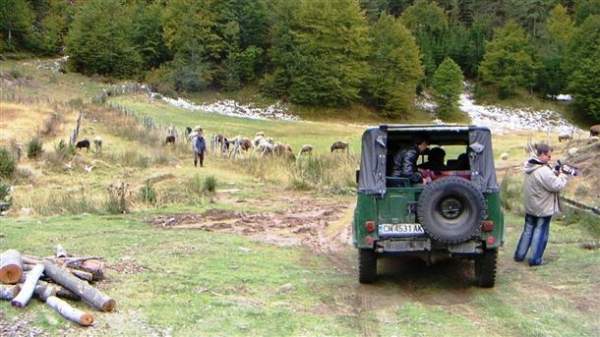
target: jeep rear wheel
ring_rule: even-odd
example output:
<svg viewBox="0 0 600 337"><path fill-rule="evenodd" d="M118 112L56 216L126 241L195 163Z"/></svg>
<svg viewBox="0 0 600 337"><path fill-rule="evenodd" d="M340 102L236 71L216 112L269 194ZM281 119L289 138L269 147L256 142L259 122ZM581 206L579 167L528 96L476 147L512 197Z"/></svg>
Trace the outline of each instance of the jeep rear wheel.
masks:
<svg viewBox="0 0 600 337"><path fill-rule="evenodd" d="M425 231L434 239L440 242L453 244L466 241L477 234L481 221L485 218L486 210L486 203L483 195L471 181L458 177L445 177L426 185L418 200L418 213L419 219Z"/></svg>
<svg viewBox="0 0 600 337"><path fill-rule="evenodd" d="M369 249L359 249L359 257L358 255L359 263L359 282L365 284L372 283L376 280L377 276L377 255L373 250Z"/></svg>
<svg viewBox="0 0 600 337"><path fill-rule="evenodd" d="M492 249L490 250L485 250L483 254L475 258L475 274L477 285L480 287L489 288L494 287L495 283L496 272L497 264L497 249Z"/></svg>

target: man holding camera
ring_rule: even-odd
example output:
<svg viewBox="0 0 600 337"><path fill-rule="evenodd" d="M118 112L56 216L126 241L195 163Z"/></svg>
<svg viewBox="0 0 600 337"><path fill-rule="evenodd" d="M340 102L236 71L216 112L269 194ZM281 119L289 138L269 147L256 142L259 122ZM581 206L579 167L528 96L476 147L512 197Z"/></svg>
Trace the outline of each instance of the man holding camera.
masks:
<svg viewBox="0 0 600 337"><path fill-rule="evenodd" d="M530 247L531 249L531 256L528 262L530 266L539 265L543 263L543 254L548 240L550 219L553 215L560 212L559 192L564 189L567 183L567 175L562 172L559 167L553 170L549 164L552 152L552 148L546 144L538 144L536 147L536 155L531 158L526 162L524 167L525 177L523 188L525 203L525 224L514 257L515 261L519 262L524 260Z"/></svg>

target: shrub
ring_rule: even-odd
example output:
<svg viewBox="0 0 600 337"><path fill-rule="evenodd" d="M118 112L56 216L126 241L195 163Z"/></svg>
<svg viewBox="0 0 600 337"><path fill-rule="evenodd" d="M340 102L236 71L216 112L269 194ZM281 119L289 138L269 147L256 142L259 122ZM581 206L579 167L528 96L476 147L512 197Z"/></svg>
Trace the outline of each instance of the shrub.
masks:
<svg viewBox="0 0 600 337"><path fill-rule="evenodd" d="M108 198L105 204L105 208L108 213L113 214L123 214L129 212L129 186L126 182L112 183L107 189L108 193Z"/></svg>
<svg viewBox="0 0 600 337"><path fill-rule="evenodd" d="M217 180L214 176L207 176L204 180L203 182L202 191L206 193L210 193L212 194L216 192Z"/></svg>
<svg viewBox="0 0 600 337"><path fill-rule="evenodd" d="M11 190L11 186L7 182L1 181L0 182L0 201L6 201L6 198L9 197Z"/></svg>
<svg viewBox="0 0 600 337"><path fill-rule="evenodd" d="M28 142L27 147L27 157L31 159L33 158L37 158L42 154L43 150L43 144L40 138L38 137L34 137Z"/></svg>
<svg viewBox="0 0 600 337"><path fill-rule="evenodd" d="M143 202L152 204L156 204L157 199L157 195L156 191L150 183L146 182L147 183L143 186L142 186L139 192L139 196L140 198Z"/></svg>
<svg viewBox="0 0 600 337"><path fill-rule="evenodd" d="M51 114L44 120L40 133L45 136L52 135L56 134L56 130L60 124L62 117L60 113L56 112L55 112Z"/></svg>
<svg viewBox="0 0 600 337"><path fill-rule="evenodd" d="M15 171L16 167L16 162L12 155L8 150L4 148L0 148L0 177L8 178L12 177Z"/></svg>
<svg viewBox="0 0 600 337"><path fill-rule="evenodd" d="M10 70L9 73L10 76L15 79L19 79L19 78L23 77L23 73L19 70L15 68L14 68Z"/></svg>

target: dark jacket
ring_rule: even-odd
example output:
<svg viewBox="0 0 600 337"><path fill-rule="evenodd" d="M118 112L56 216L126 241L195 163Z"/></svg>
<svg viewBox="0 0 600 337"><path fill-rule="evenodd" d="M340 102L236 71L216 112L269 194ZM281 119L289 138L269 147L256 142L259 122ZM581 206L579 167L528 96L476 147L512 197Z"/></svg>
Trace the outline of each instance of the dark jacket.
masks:
<svg viewBox="0 0 600 337"><path fill-rule="evenodd" d="M401 150L394 156L393 160L393 164L392 177L398 177L409 178L412 183L419 183L422 181L422 177L420 173L417 169L417 162L419 155L419 150L415 146L410 148Z"/></svg>
<svg viewBox="0 0 600 337"><path fill-rule="evenodd" d="M203 136L199 135L198 135L194 137L192 143L194 152L199 153L201 153L205 151L206 145Z"/></svg>

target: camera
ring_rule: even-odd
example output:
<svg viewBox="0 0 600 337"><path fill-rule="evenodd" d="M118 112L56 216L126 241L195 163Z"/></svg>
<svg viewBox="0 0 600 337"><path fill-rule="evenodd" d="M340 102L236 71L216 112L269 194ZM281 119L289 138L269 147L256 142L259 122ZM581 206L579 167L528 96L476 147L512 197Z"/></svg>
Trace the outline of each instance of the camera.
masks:
<svg viewBox="0 0 600 337"><path fill-rule="evenodd" d="M555 171L557 172L561 172L564 174L572 176L577 176L579 175L578 168L574 166L567 164L562 163L559 159L556 164L555 167Z"/></svg>

